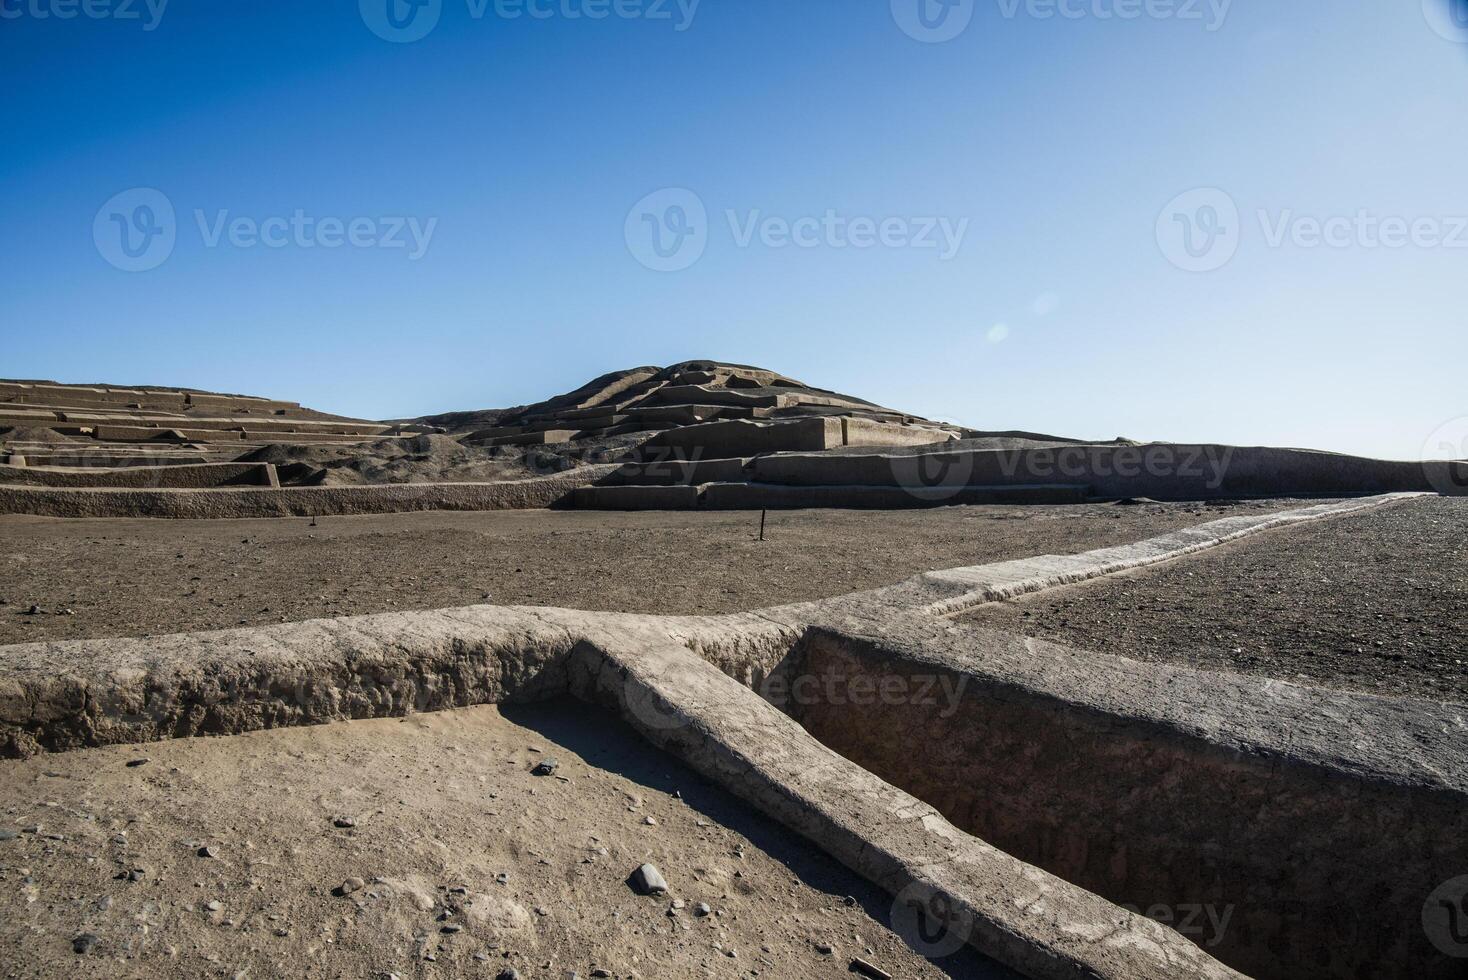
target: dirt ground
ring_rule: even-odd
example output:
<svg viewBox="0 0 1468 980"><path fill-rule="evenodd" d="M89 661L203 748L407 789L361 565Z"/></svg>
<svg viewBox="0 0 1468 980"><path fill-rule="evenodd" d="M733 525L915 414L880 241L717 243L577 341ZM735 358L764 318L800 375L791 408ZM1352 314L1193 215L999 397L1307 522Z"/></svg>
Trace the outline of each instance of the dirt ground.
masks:
<svg viewBox="0 0 1468 980"><path fill-rule="evenodd" d="M952 507L894 512L827 510L770 512L765 541L757 541L758 512L648 513L533 511L404 514L308 519L192 521L0 517L8 557L0 568L0 643L172 633L381 612L493 603L561 606L594 610L679 614L722 613L826 597L891 584L923 571L1051 553L1071 553L1123 543L1228 515L1286 509L1302 502L1278 500L1207 504Z"/></svg>
<svg viewBox="0 0 1468 980"><path fill-rule="evenodd" d="M1013 976L970 950L930 963L887 927L892 903L884 894L642 741L617 721L576 702L535 705L475 708L420 716L72 752L0 764L0 956L7 977L495 977L510 967L524 980L564 980L566 976L838 978L857 956L901 978ZM626 878L645 861L659 868L671 890L657 897L634 893ZM552 775L533 775L537 763L558 761Z"/></svg>
<svg viewBox="0 0 1468 980"><path fill-rule="evenodd" d="M1410 501L1360 515L1266 533L1158 567L1051 591L1021 600L984 606L963 618L969 622L1141 660L1172 662L1351 690L1468 703L1468 498L1430 498Z"/></svg>

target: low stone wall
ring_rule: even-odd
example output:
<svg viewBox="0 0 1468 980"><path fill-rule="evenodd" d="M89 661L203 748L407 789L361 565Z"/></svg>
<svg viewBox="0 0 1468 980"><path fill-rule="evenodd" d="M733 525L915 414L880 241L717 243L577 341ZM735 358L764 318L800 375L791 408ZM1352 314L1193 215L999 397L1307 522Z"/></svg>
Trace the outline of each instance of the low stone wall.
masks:
<svg viewBox="0 0 1468 980"><path fill-rule="evenodd" d="M925 909L943 910L942 940L950 952L964 943L1038 980L1242 980L1174 932L959 832L930 807L821 746L787 717L689 650L674 633L697 625L688 620L521 608L472 607L144 639L63 642L5 647L7 670L0 678L0 725L9 753L184 736L217 734L547 697L567 692L610 706L646 738L895 896L893 923L916 943ZM736 633L745 619L731 618L725 628ZM770 623L752 628L762 644Z"/></svg>
<svg viewBox="0 0 1468 980"><path fill-rule="evenodd" d="M492 483L410 484L265 488L176 489L83 489L0 486L0 512L59 517L144 517L200 519L369 514L437 510L493 510L547 508L564 503L575 489L604 475L615 467L610 464L586 467L538 479Z"/></svg>
<svg viewBox="0 0 1468 980"><path fill-rule="evenodd" d="M719 421L681 427L660 433L644 444L643 453L671 450L689 458L734 458L769 452L819 450L837 447L843 445L842 424L840 418L816 417L778 422L757 422L746 420Z"/></svg>
<svg viewBox="0 0 1468 980"><path fill-rule="evenodd" d="M273 466L267 463L192 463L184 465L109 467L102 468L84 467L0 466L0 484L25 484L34 486L84 488L206 488L228 486L278 486Z"/></svg>
<svg viewBox="0 0 1468 980"><path fill-rule="evenodd" d="M856 631L818 629L805 641L805 662L779 688L792 713L823 743L937 808L958 826L1004 851L1128 907L1159 910L1214 955L1253 976L1283 980L1355 976L1407 980L1458 977L1462 968L1431 945L1422 925L1424 905L1435 888L1468 869L1468 730L1461 706L1392 700L1066 651L1038 641L980 630L904 620L900 629L868 623Z"/></svg>
<svg viewBox="0 0 1468 980"><path fill-rule="evenodd" d="M1098 498L1145 496L1160 499L1191 499L1298 494L1382 493L1420 491L1468 493L1468 464L1397 462L1302 450L1210 445L1157 444L1144 446L1086 445L1018 450L937 452L914 455L834 455L780 454L760 457L753 464L754 478L766 482L805 485L853 484L883 486L926 486L938 491L972 485L1030 484L1054 482L1087 484Z"/></svg>

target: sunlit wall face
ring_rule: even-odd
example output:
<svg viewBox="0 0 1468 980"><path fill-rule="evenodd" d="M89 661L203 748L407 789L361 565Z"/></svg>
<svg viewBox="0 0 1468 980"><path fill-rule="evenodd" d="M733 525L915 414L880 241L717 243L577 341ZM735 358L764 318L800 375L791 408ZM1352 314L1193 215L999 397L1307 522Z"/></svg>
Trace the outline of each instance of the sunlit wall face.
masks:
<svg viewBox="0 0 1468 980"><path fill-rule="evenodd" d="M0 77L5 87L0 183L5 288L0 293L6 376L185 385L279 396L358 416L387 417L527 402L617 367L707 357L761 364L818 384L983 428L1318 447L1402 458L1466 439L1468 204L1468 4L1455 0L1370 4L1225 0L814 0L342 0L318 5L266 0L245 5L5 0L0 5Z"/></svg>

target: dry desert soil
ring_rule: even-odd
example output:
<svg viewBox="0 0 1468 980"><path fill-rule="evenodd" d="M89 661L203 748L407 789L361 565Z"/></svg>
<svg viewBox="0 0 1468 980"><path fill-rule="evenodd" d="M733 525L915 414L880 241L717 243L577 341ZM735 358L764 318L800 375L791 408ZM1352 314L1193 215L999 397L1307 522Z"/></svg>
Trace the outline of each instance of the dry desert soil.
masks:
<svg viewBox="0 0 1468 980"><path fill-rule="evenodd" d="M1356 515L1262 533L1203 553L1128 574L1099 579L1013 601L985 605L961 618L974 624L1046 639L1083 651L1099 651L1135 659L1176 663L1349 690L1468 703L1468 498L1423 497Z"/></svg>
<svg viewBox="0 0 1468 980"><path fill-rule="evenodd" d="M619 721L569 700L521 707L481 707L418 716L70 752L0 763L0 958L4 977L324 978L495 977L512 968L522 980L581 978L840 978L858 957L900 978L1010 978L1014 975L967 949L929 962L893 932L889 897L642 741ZM669 883L667 895L641 895L626 880L644 862L654 863ZM554 759L552 775L533 774L538 764Z"/></svg>
<svg viewBox="0 0 1468 980"><path fill-rule="evenodd" d="M309 519L178 521L139 519L66 519L0 515L0 528L8 553L0 572L0 644L197 631L328 617L482 604L559 606L594 610L676 614L725 613L832 596L891 584L924 571L1047 554L1067 554L1129 542L1226 516L1286 509L1316 501L1262 500L1200 504L951 507L906 511L809 510L769 512L765 541L757 540L759 513L701 512L624 513L559 511L445 512L321 518L313 528Z"/></svg>

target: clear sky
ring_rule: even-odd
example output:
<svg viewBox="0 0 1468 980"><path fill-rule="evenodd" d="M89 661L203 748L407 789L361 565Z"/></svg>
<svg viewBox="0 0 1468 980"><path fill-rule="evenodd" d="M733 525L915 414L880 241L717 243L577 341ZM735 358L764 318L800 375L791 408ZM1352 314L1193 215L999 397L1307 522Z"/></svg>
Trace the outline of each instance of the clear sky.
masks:
<svg viewBox="0 0 1468 980"><path fill-rule="evenodd" d="M756 364L912 411L990 429L1309 446L1407 459L1468 404L1468 14L1439 0L406 0L0 0L0 188L2 376L192 386L295 399L325 410L377 418L526 403L611 369L705 357Z"/></svg>

